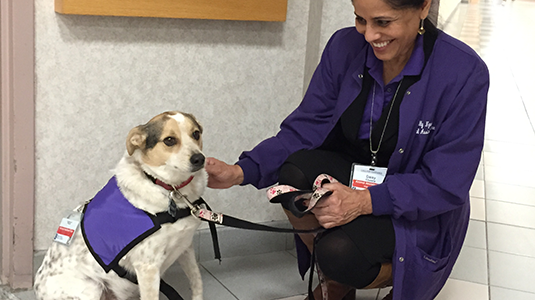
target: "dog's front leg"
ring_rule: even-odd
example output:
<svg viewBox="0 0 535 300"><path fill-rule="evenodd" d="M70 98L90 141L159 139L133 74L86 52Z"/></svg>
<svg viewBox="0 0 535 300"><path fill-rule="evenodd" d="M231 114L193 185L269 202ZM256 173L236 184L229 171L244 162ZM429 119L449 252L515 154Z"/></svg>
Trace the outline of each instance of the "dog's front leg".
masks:
<svg viewBox="0 0 535 300"><path fill-rule="evenodd" d="M192 293L192 300L203 300L203 291L202 280L199 268L197 263L195 257L194 251L191 245L179 256L178 261L180 265L184 271L190 282Z"/></svg>
<svg viewBox="0 0 535 300"><path fill-rule="evenodd" d="M140 300L159 300L159 294L160 274L159 269L157 266L145 264L134 264L134 268L136 272L140 293Z"/></svg>

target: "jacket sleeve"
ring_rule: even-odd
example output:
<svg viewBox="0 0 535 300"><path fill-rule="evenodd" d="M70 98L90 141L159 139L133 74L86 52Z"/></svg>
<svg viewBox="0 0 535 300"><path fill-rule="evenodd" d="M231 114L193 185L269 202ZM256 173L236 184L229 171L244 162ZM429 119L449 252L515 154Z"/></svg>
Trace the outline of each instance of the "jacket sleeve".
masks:
<svg viewBox="0 0 535 300"><path fill-rule="evenodd" d="M279 132L274 136L263 141L251 150L242 153L237 164L241 166L244 172L244 181L241 185L251 184L258 188L264 188L277 182L279 169L290 154L302 149L312 149L321 145L333 126L332 118L338 94L341 79L343 71L339 69L345 67L345 62L341 62L341 52L348 60L350 55L344 52L345 46L340 44L348 44L348 36L353 34L354 29L346 28L335 33L328 42L323 53L319 64L314 73L306 93L300 105L282 122Z"/></svg>
<svg viewBox="0 0 535 300"><path fill-rule="evenodd" d="M469 201L469 191L479 164L483 146L484 136L487 96L489 85L489 75L486 65L480 61L474 68L445 111L439 128L437 128L430 147L424 152L416 166L414 172L400 173L389 175L383 184L369 188L372 197L373 215L391 215L395 218L404 218L408 220L425 220L460 207Z"/></svg>

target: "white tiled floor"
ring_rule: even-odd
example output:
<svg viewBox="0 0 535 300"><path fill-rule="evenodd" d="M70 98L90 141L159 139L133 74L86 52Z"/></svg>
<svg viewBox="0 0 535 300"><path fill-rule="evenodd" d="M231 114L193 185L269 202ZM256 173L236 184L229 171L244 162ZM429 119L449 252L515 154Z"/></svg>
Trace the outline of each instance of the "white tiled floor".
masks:
<svg viewBox="0 0 535 300"><path fill-rule="evenodd" d="M444 30L466 42L479 52L488 65L491 73L491 86L489 96L486 141L483 159L471 192L472 210L471 221L465 245L449 281L437 298L441 300L535 300L535 175L535 93L529 91L535 83L535 37L534 31L535 1L470 0L460 4ZM301 281L297 273L294 253L284 251L224 259L221 265L215 261L201 261L205 292L205 299L226 300L271 300L302 300L307 287L306 281ZM165 275L169 282L183 292L183 296L189 297L184 274L179 268L173 268ZM389 290L357 291L357 298L363 300L381 299ZM31 291L15 293L20 299L34 299Z"/></svg>

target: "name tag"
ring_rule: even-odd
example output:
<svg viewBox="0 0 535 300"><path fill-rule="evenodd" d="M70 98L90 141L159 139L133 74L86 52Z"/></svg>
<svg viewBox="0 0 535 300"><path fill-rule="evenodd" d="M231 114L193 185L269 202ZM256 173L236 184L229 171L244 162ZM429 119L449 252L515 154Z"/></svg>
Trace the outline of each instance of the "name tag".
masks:
<svg viewBox="0 0 535 300"><path fill-rule="evenodd" d="M54 237L54 241L66 245L70 245L75 233L78 228L82 218L83 214L79 212L74 211L69 213L67 217L63 218Z"/></svg>
<svg viewBox="0 0 535 300"><path fill-rule="evenodd" d="M357 164L353 164L352 166L350 188L355 189L362 190L374 185L381 184L384 180L386 176L388 168L381 167L367 166Z"/></svg>

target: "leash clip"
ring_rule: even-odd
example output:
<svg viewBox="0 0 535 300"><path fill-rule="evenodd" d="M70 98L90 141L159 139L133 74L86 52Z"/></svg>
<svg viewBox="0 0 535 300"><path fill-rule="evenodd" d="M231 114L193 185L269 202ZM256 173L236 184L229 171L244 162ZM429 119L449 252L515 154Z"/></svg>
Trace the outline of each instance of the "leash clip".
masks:
<svg viewBox="0 0 535 300"><path fill-rule="evenodd" d="M170 193L170 197L174 198L175 199L183 199L185 203L188 207L190 210L191 215L197 218L199 218L199 213L200 209L201 209L199 205L195 205L191 202L190 202L188 198L184 195L177 189L173 186L173 190Z"/></svg>

